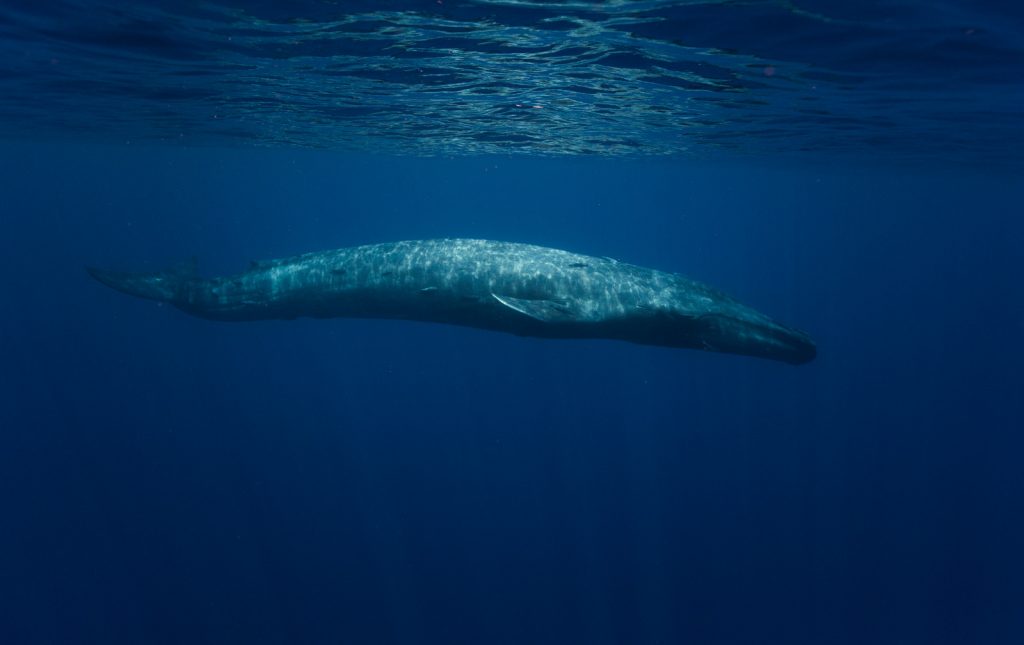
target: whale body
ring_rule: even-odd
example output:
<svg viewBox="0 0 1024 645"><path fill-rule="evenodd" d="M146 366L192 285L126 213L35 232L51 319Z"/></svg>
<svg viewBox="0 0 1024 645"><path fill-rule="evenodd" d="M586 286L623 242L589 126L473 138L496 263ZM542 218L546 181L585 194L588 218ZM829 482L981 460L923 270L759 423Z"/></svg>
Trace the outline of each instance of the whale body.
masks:
<svg viewBox="0 0 1024 645"><path fill-rule="evenodd" d="M404 319L454 324L535 337L617 339L643 344L740 354L800 364L815 358L816 346L806 333L787 327L708 286L682 276L616 261L533 245L473 239L443 239L386 243L310 253L283 259L253 263L246 272L224 277L200 278L194 263L155 273L127 273L88 268L90 274L104 284L131 295L166 302L194 316L221 321L349 317Z"/></svg>

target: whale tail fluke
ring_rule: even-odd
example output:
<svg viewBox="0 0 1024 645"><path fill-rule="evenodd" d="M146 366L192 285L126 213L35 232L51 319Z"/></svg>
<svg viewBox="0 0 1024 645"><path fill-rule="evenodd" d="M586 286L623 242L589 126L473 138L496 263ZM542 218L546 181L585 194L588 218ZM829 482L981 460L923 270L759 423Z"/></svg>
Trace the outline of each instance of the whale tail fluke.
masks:
<svg viewBox="0 0 1024 645"><path fill-rule="evenodd" d="M166 302L177 302L183 295L185 286L198 278L197 259L193 257L188 260L180 263L167 270L156 272L124 272L110 271L86 266L86 271L98 281L118 291L143 298Z"/></svg>

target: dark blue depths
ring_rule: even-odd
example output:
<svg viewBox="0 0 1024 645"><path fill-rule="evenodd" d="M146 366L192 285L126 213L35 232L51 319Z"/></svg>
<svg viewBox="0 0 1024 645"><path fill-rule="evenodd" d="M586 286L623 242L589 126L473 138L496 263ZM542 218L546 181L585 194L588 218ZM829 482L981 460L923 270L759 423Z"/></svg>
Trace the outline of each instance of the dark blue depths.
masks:
<svg viewBox="0 0 1024 645"><path fill-rule="evenodd" d="M0 152L4 229L0 244L4 308L0 323L0 630L6 643L1015 643L1024 635L1021 358L1024 327L1019 183L1014 174L858 165L522 158L404 159L334 153L8 144ZM122 296L89 280L82 266L161 267L194 252L208 275L238 270L250 260L384 240L451 235L528 241L685 272L814 334L820 358L806 366L597 341L543 341L427 324L346 320L225 324L193 319L171 308Z"/></svg>

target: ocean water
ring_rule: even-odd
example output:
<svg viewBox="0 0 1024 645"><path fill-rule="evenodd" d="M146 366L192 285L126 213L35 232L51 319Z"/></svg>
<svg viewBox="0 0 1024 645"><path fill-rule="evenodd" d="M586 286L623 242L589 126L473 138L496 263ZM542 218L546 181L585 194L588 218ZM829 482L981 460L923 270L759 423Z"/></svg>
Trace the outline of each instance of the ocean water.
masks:
<svg viewBox="0 0 1024 645"><path fill-rule="evenodd" d="M1024 13L1016 3L918 0L741 2L457 0L353 2L24 2L0 1L0 457L0 643L687 644L1012 644L1024 642L1024 218ZM252 261L389 240L472 237L540 244L685 273L813 335L818 359L801 367L737 356L597 340L544 340L428 323L342 319L217 323L117 293L90 279L84 266L156 271L195 254L203 276L243 271Z"/></svg>

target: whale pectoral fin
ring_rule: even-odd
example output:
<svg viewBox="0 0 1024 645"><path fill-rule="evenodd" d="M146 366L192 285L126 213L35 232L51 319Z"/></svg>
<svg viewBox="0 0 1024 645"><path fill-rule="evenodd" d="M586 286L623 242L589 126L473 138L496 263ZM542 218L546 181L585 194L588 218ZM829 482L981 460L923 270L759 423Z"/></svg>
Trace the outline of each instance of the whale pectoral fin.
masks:
<svg viewBox="0 0 1024 645"><path fill-rule="evenodd" d="M542 322L567 322L578 319L577 312L567 303L562 301L542 299L524 299L498 295L490 294L500 303L508 308Z"/></svg>

